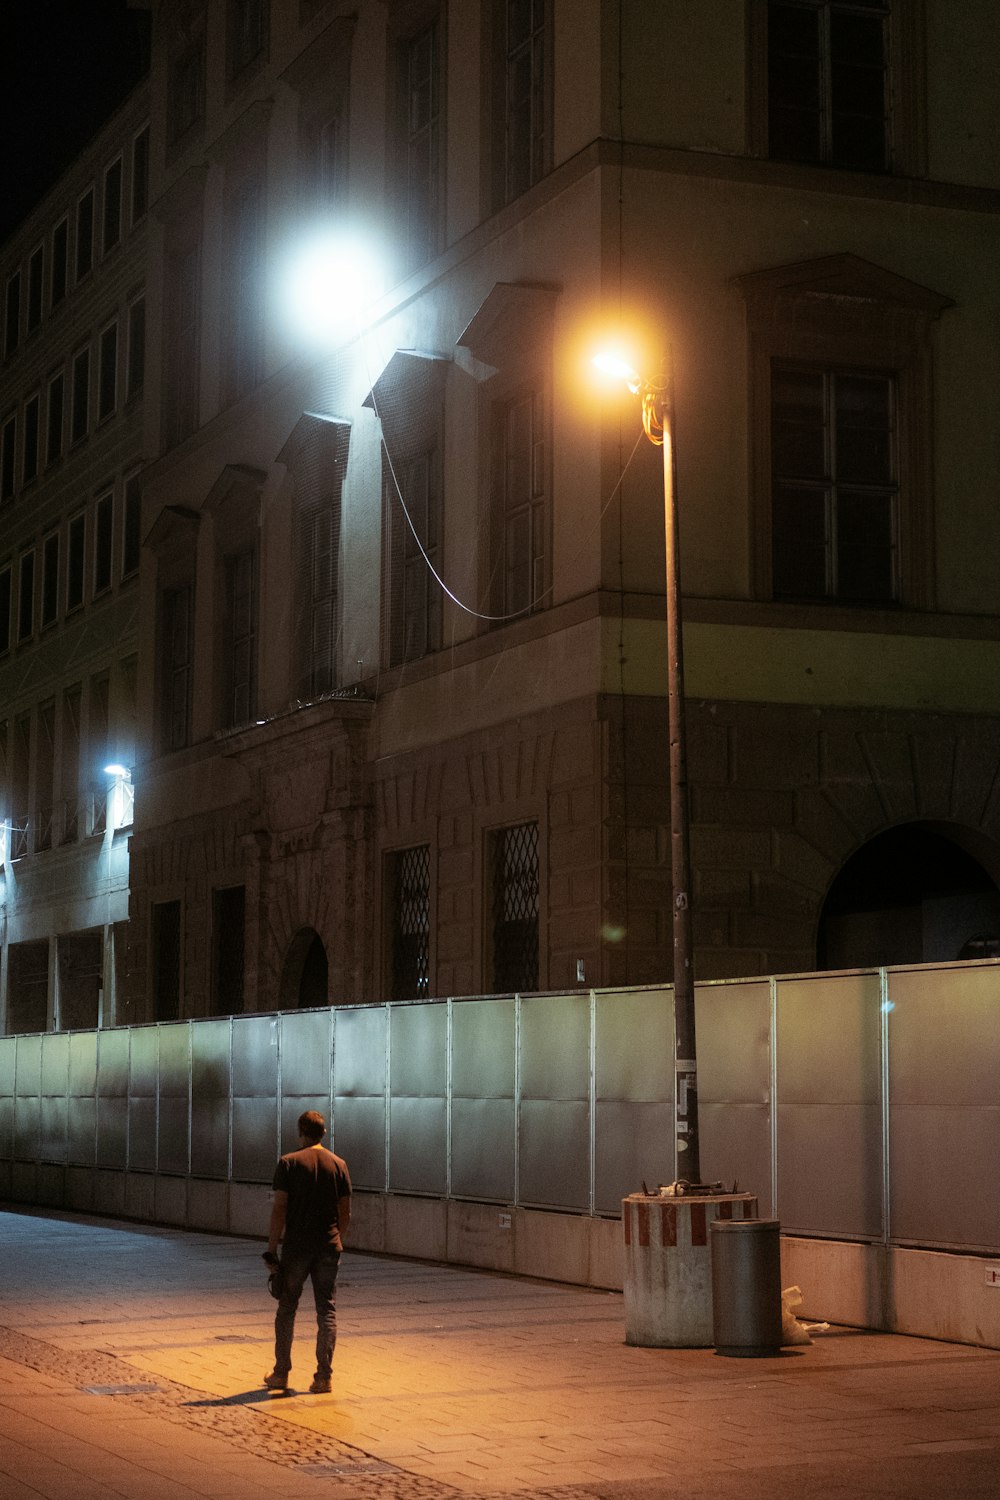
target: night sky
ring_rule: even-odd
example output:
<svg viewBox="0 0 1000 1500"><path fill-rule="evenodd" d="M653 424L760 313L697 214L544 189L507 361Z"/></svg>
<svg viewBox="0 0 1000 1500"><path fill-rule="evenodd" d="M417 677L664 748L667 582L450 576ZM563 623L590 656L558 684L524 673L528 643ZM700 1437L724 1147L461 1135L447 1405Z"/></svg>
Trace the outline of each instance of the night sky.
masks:
<svg viewBox="0 0 1000 1500"><path fill-rule="evenodd" d="M6 238L140 79L147 67L149 12L130 10L125 0L0 0L0 141L3 145L0 184L0 241Z"/></svg>

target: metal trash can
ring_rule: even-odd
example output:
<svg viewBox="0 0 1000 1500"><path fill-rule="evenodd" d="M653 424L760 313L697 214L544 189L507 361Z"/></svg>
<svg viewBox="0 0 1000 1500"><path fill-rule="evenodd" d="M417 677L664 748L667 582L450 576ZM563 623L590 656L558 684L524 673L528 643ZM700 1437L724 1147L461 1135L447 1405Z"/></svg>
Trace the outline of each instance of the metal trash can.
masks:
<svg viewBox="0 0 1000 1500"><path fill-rule="evenodd" d="M782 1317L779 1220L714 1220L710 1232L712 1271L713 1338L717 1354L738 1357L757 1357L778 1354L782 1343Z"/></svg>

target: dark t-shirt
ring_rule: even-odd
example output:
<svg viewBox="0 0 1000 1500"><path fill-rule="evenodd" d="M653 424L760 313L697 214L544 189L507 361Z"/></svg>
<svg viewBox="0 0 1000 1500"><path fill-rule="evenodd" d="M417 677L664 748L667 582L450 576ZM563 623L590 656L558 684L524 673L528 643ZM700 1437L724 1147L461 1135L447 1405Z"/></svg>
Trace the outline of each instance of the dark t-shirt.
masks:
<svg viewBox="0 0 1000 1500"><path fill-rule="evenodd" d="M351 1194L351 1180L346 1162L325 1148L308 1147L283 1156L276 1167L272 1185L274 1190L288 1193L284 1239L284 1249L293 1253L315 1253L325 1248L343 1249L339 1228L339 1200Z"/></svg>

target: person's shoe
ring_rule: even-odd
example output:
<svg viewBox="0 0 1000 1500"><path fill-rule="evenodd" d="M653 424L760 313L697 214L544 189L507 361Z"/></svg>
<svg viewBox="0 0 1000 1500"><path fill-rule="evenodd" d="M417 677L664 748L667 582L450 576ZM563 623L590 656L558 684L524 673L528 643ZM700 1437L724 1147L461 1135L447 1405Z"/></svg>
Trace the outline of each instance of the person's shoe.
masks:
<svg viewBox="0 0 1000 1500"><path fill-rule="evenodd" d="M274 1391L286 1391L288 1387L288 1377L274 1371L264 1376L262 1384L267 1390Z"/></svg>
<svg viewBox="0 0 1000 1500"><path fill-rule="evenodd" d="M309 1392L313 1394L318 1394L329 1393L331 1390L331 1378L315 1375L309 1388Z"/></svg>

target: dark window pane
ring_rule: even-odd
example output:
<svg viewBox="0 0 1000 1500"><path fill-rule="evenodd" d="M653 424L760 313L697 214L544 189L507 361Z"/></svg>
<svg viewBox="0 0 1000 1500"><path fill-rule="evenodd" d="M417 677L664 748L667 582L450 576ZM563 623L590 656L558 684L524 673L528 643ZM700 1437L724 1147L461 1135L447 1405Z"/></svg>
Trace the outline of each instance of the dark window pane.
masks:
<svg viewBox="0 0 1000 1500"><path fill-rule="evenodd" d="M838 482L885 484L893 479L893 436L890 381L886 378L839 375L836 379L836 470Z"/></svg>
<svg viewBox="0 0 1000 1500"><path fill-rule="evenodd" d="M492 898L493 952L493 987L496 992L528 991L537 990L539 981L539 897L538 824L531 822L496 831L493 840Z"/></svg>
<svg viewBox="0 0 1000 1500"><path fill-rule="evenodd" d="M426 997L429 991L430 867L430 850L428 844L396 853L393 857L392 911L393 915L392 948L392 999L399 1000Z"/></svg>
<svg viewBox="0 0 1000 1500"><path fill-rule="evenodd" d="M89 191L79 202L77 210L76 267L76 275L79 280L91 270L93 263L94 197L93 191Z"/></svg>
<svg viewBox="0 0 1000 1500"><path fill-rule="evenodd" d="M886 494L876 495L841 489L838 494L838 569L837 596L849 602L890 603L896 595L895 576L894 497Z"/></svg>
<svg viewBox="0 0 1000 1500"><path fill-rule="evenodd" d="M777 367L772 374L772 464L775 475L781 478L825 478L829 471L824 376L818 372Z"/></svg>
<svg viewBox="0 0 1000 1500"><path fill-rule="evenodd" d="M68 232L68 222L64 220L53 230L51 281L51 303L53 307L60 303L65 296L67 284Z"/></svg>
<svg viewBox="0 0 1000 1500"><path fill-rule="evenodd" d="M822 488L798 488L779 484L775 487L772 503L773 544L772 555L773 591L777 598L823 599L828 593L827 570L828 492Z"/></svg>

